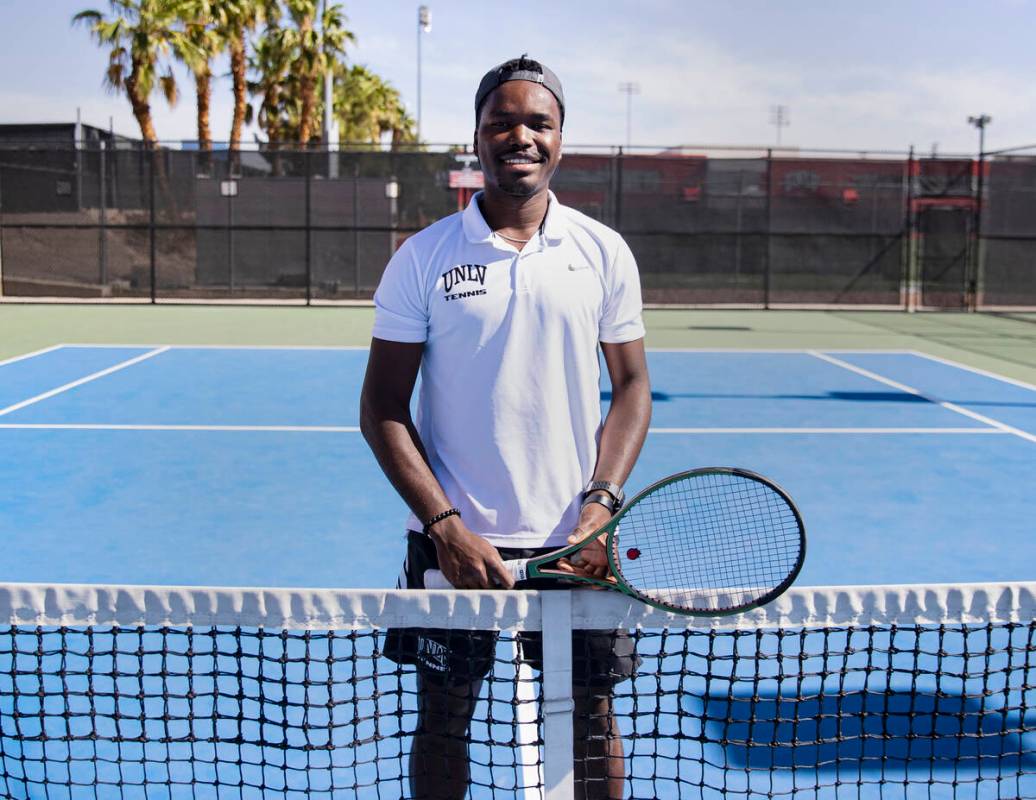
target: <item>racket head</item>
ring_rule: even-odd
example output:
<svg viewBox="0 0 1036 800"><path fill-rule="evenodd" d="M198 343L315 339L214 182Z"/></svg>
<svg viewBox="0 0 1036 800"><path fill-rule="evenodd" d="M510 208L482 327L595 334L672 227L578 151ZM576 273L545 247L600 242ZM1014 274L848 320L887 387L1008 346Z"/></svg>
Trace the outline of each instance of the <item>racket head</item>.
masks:
<svg viewBox="0 0 1036 800"><path fill-rule="evenodd" d="M789 495L773 481L746 469L727 467L712 467L687 471L664 478L637 494L606 526L609 567L621 590L661 610L697 616L722 616L746 611L764 605L783 593L795 581L805 560L806 540L802 517Z"/></svg>

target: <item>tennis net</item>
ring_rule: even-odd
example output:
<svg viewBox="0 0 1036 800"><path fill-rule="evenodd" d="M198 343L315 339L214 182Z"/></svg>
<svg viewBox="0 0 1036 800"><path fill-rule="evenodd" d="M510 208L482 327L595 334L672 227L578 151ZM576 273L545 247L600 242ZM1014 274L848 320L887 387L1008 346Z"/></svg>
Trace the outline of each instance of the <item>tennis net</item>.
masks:
<svg viewBox="0 0 1036 800"><path fill-rule="evenodd" d="M384 656L386 628L446 628L459 648L490 631L498 632L467 736L471 797L570 798L581 773L573 770L573 680L579 686L580 643L569 630L627 628L640 661L632 678L618 681L610 693L623 750L624 796L653 798L722 797L1036 797L1036 584L796 589L760 610L731 618L691 619L669 615L610 592L419 592L14 585L0 585L0 794L14 798L395 798L412 796L410 757L419 699L414 671ZM543 628L541 664L533 671L520 656L532 633Z"/></svg>

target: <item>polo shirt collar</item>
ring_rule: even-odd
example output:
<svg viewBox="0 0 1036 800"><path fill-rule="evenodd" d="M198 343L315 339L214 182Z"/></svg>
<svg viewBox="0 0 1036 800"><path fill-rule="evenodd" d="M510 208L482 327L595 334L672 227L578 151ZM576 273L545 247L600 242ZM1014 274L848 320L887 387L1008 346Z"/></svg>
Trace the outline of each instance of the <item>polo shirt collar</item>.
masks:
<svg viewBox="0 0 1036 800"><path fill-rule="evenodd" d="M463 230L470 243L482 243L492 241L493 233L483 217L478 202L483 193L478 191L470 200L462 215ZM553 192L548 190L549 203L547 213L543 225L543 234L545 239L552 242L560 242L564 237L564 226L559 202Z"/></svg>

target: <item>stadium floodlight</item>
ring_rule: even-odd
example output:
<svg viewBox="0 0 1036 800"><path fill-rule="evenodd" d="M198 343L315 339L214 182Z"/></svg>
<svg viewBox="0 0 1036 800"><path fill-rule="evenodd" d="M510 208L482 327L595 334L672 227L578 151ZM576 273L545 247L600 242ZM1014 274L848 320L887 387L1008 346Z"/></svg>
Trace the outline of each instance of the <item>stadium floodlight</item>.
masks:
<svg viewBox="0 0 1036 800"><path fill-rule="evenodd" d="M422 80L422 33L431 33L431 11L427 5L421 5L418 9L417 48L417 112L416 116L417 142L421 142L421 116L422 104L421 100Z"/></svg>
<svg viewBox="0 0 1036 800"><path fill-rule="evenodd" d="M968 123L979 130L979 155L980 161L983 157L985 152L984 145L984 139L985 129L992 120L992 117L983 113L983 114L968 117Z"/></svg>

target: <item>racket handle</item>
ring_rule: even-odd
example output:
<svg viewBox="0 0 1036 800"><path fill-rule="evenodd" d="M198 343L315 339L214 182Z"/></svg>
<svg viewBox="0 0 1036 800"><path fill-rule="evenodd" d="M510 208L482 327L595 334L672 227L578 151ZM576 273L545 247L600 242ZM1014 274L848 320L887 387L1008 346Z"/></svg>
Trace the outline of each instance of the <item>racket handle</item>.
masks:
<svg viewBox="0 0 1036 800"><path fill-rule="evenodd" d="M446 579L444 574L441 570L435 569L430 569L425 571L424 576L424 589L451 589L455 587Z"/></svg>
<svg viewBox="0 0 1036 800"><path fill-rule="evenodd" d="M425 571L424 576L424 589L451 589L455 588L445 577L444 573L440 570L436 569L430 569ZM515 582L521 581L526 579L528 575L527 565L528 559L519 559L517 560L506 560L503 563L512 576Z"/></svg>

